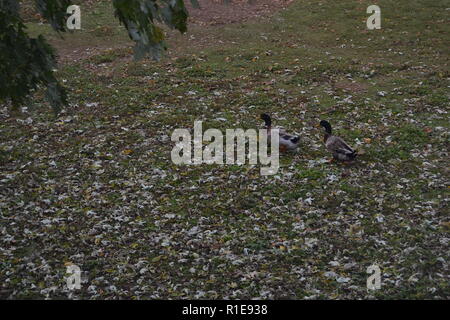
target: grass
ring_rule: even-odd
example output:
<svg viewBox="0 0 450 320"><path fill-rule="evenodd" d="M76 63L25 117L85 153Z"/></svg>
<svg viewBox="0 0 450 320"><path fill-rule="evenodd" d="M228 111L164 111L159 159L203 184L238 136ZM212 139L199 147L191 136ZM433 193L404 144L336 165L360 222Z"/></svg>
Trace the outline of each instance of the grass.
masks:
<svg viewBox="0 0 450 320"><path fill-rule="evenodd" d="M1 212L5 233L0 265L1 297L32 298L67 296L87 299L116 298L143 299L166 298L277 298L448 299L448 177L448 47L445 40L448 32L445 1L375 1L382 9L382 29L370 31L365 28L367 1L297 1L271 18L217 27L191 26L187 36L168 32L169 54L161 61L131 62L131 52L125 31L115 22L109 3L101 2L83 14L83 29L66 36L65 42L51 33L48 26L29 23L30 32L45 34L61 53L94 46L98 49L75 62L66 62L57 73L68 89L71 105L55 120L39 94L23 116L5 117L0 126ZM195 120L204 120L203 128L260 128L259 113L270 112L277 124L302 136L300 152L283 156L277 176L261 177L258 166L177 166L170 161L171 135L175 128L192 128ZM322 144L322 132L313 126L321 119L330 120L335 131L362 152L357 164L348 167L324 163L328 155ZM70 293L64 288L65 262L73 262L89 275L81 290ZM382 290L366 291L367 267L375 263L382 269ZM336 272L337 278L326 277L326 271ZM351 279L340 284L339 277ZM30 117L33 123L19 122Z"/></svg>

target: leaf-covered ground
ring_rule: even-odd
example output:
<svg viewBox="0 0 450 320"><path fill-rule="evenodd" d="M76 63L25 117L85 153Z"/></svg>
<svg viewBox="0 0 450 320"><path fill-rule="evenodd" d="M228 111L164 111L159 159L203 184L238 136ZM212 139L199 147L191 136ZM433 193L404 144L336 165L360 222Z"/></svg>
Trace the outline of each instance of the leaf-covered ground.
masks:
<svg viewBox="0 0 450 320"><path fill-rule="evenodd" d="M133 62L125 33L117 24L108 5L99 4L83 16L85 29L66 36L65 50L74 52L83 43L99 44L82 59L70 59L59 69L59 77L68 88L71 105L55 120L40 91L19 116L2 107L0 115L0 298L155 299L214 298L335 299L449 298L449 116L449 87L448 10L446 1L376 1L382 11L382 30L366 30L366 9L373 1L330 1L301 0L270 18L218 27L192 26L187 36L169 33L169 54L160 62ZM175 128L192 128L195 120L202 120L205 128L261 128L260 112L271 112L276 124L301 135L300 151L282 157L278 175L262 177L257 166L218 165L178 166L170 162L171 134ZM353 166L329 164L317 124L320 119L330 120L336 132L363 153ZM83 271L82 290L69 291L66 286L66 266L74 263ZM381 290L366 291L367 266L379 264L382 274ZM30 23L30 30L51 35L44 26ZM54 36L52 42L61 47L63 41ZM105 45L115 49L100 50Z"/></svg>

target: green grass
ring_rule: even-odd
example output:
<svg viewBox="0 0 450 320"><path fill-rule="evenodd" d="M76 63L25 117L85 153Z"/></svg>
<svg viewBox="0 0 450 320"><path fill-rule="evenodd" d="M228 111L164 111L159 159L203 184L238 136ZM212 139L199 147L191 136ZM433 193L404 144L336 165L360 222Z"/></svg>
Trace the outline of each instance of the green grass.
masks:
<svg viewBox="0 0 450 320"><path fill-rule="evenodd" d="M83 14L83 28L61 40L44 25L29 23L30 31L47 35L61 52L95 45L96 49L76 62L65 63L57 73L68 89L70 105L55 122L39 91L27 113L16 119L33 118L33 124L20 123L10 116L0 123L1 217L6 233L14 237L14 248L0 252L1 297L45 298L45 288L57 285L55 296L68 296L63 287L66 261L71 261L89 273L89 280L75 296L82 299L118 298L275 298L448 299L448 256L448 215L445 210L448 200L448 48L445 35L448 31L445 1L375 1L382 9L382 29L370 31L365 28L367 1L304 1L299 1L270 18L217 27L190 26L188 36L168 32L169 53L160 61L131 62L130 44L123 29L114 18L109 4L101 2ZM275 124L302 135L300 152L282 156L278 175L263 178L258 166L175 166L170 159L172 131L177 128L192 128L195 120L203 120L203 128L257 128L262 125L258 117L261 112L272 113ZM329 156L322 143L322 131L314 127L322 119L330 120L334 131L362 153L357 162L349 167L324 162ZM366 291L367 267L376 262L382 269L382 289L373 293ZM328 270L352 281L341 283L324 275ZM47 227L40 221L57 217L63 219ZM40 267L23 275L29 261ZM32 243L37 247L38 257L28 253ZM96 285L97 292L87 290L89 285Z"/></svg>

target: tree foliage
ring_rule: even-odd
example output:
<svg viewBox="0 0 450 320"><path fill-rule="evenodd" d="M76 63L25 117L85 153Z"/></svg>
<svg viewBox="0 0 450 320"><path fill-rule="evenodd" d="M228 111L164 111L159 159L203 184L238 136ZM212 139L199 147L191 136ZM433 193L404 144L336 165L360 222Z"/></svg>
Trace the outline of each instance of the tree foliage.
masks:
<svg viewBox="0 0 450 320"><path fill-rule="evenodd" d="M0 0L0 102L10 101L14 109L24 103L31 93L39 87L45 87L47 99L56 113L66 102L66 92L56 79L54 73L56 65L55 53L52 48L41 35L36 38L32 38L27 34L25 25L19 13L20 7L18 0ZM157 24L164 24L183 33L187 31L187 20L188 14L183 0L112 0L117 18L126 28L130 37L135 43L135 58L140 59L148 55L155 59L159 59L166 48L163 29ZM56 32L66 32L67 7L72 4L72 0L35 0L36 6L39 12L50 24ZM199 7L197 0L190 0L194 7Z"/></svg>
<svg viewBox="0 0 450 320"><path fill-rule="evenodd" d="M47 87L47 98L56 112L61 106L66 103L66 94L64 89L57 81L54 75L55 61L54 51L41 35L34 39L27 35L25 26L19 15L19 6L17 1L9 0L0 0L0 100L10 100L14 108L24 103L30 92L31 92L41 85ZM48 8L40 7L41 12L48 13Z"/></svg>
<svg viewBox="0 0 450 320"><path fill-rule="evenodd" d="M164 31L155 22L163 23L173 29L176 29L183 33L187 30L186 24L188 13L185 7L183 0L113 0L116 15L127 29L131 39L136 42L135 51L135 58L140 59L149 53L154 59L159 59L161 54L166 48L164 41ZM198 7L198 0L190 0L194 6Z"/></svg>

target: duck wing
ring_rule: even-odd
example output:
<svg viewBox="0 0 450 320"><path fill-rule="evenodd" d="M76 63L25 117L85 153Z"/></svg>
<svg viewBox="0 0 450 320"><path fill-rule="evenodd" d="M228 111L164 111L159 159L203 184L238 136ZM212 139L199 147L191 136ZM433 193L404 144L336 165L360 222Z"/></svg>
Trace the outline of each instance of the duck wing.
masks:
<svg viewBox="0 0 450 320"><path fill-rule="evenodd" d="M334 153L346 155L344 156L351 156L355 155L356 151L349 146L344 140L338 137L334 136L330 136L327 140L326 142L326 146L328 150Z"/></svg>
<svg viewBox="0 0 450 320"><path fill-rule="evenodd" d="M299 137L297 136L292 135L288 134L280 134L280 139L283 140L289 141L293 143L297 143L299 141Z"/></svg>
<svg viewBox="0 0 450 320"><path fill-rule="evenodd" d="M289 149L295 149L298 145L300 137L284 133L279 135L279 144L284 146L288 148Z"/></svg>

